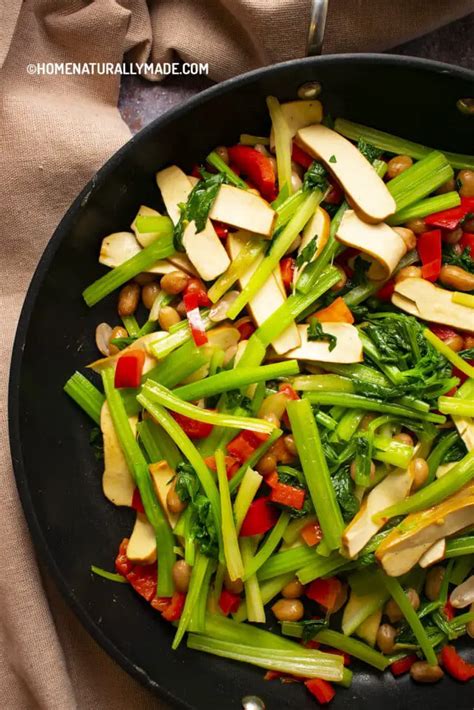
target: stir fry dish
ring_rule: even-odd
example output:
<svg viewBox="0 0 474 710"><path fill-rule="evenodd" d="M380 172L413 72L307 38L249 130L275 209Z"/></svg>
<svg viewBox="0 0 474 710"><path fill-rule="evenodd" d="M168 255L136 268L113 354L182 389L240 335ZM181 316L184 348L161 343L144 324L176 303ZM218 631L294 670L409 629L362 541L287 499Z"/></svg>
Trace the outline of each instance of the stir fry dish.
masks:
<svg viewBox="0 0 474 710"><path fill-rule="evenodd" d="M241 135L237 143L216 148L193 167L170 165L156 173L156 205L140 205L129 230L104 236L98 261L110 269L82 293L88 307L118 290L117 324L99 323L94 337L102 357L71 376L64 389L95 422L90 441L104 464L103 493L112 504L134 509L135 526L117 546L115 573L93 566L95 574L128 585L176 628L173 643L260 667L268 679L302 683L321 705L330 702L338 688L351 686L351 658L423 684L440 680L445 673L464 683L474 676L474 668L456 648L456 640L474 633L474 157L438 151L344 119L325 117L319 99L281 102L267 97L271 131L266 136Z"/></svg>

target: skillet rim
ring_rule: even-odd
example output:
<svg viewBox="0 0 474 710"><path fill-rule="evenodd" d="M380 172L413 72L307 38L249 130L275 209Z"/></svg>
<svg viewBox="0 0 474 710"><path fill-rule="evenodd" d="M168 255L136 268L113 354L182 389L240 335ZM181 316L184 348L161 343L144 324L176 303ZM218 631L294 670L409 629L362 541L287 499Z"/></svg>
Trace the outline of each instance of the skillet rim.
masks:
<svg viewBox="0 0 474 710"><path fill-rule="evenodd" d="M36 514L31 498L23 459L20 432L20 418L19 393L24 348L34 305L55 254L63 240L67 238L71 224L94 190L103 183L135 145L152 133L202 104L211 98L285 69L292 66L343 65L349 61L363 65L378 64L425 70L471 81L474 89L474 70L428 59L387 53L347 53L300 58L266 66L236 76L208 88L159 116L138 132L107 160L93 176L68 208L49 240L39 260L28 287L19 317L12 350L8 390L8 425L10 449L16 483L32 544L41 564L45 566L65 601L87 631L101 648L128 673L146 687L176 707L192 710L192 706L184 702L172 692L161 686L142 669L136 665L118 648L92 619L64 578L51 551Z"/></svg>

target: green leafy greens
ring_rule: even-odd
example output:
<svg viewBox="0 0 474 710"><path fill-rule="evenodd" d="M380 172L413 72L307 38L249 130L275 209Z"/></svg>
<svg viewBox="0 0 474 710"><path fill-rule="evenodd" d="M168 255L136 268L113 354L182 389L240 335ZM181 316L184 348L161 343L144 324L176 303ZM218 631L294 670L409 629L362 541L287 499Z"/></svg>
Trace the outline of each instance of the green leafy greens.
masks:
<svg viewBox="0 0 474 710"><path fill-rule="evenodd" d="M177 250L183 251L183 235L186 228L189 223L194 220L197 232L201 232L205 227L210 211L221 185L227 180L223 173L212 174L202 171L203 178L198 181L191 191L186 202L179 205L181 213L180 218L174 229L174 245Z"/></svg>
<svg viewBox="0 0 474 710"><path fill-rule="evenodd" d="M208 557L217 558L218 554L218 537L215 525L211 504L209 500L200 490L200 486L198 478L193 466L187 463L181 462L177 467L175 489L178 496L182 502L187 502L191 507L191 515L189 528L187 532L193 540L197 540L201 552Z"/></svg>
<svg viewBox="0 0 474 710"><path fill-rule="evenodd" d="M303 179L303 189L308 190L319 189L325 193L328 188L328 173L322 164L317 161L313 161L306 172Z"/></svg>
<svg viewBox="0 0 474 710"><path fill-rule="evenodd" d="M329 343L329 351L333 351L337 344L337 337L322 330L322 325L317 317L311 317L309 325L307 332L307 336L308 340L313 341L324 341Z"/></svg>

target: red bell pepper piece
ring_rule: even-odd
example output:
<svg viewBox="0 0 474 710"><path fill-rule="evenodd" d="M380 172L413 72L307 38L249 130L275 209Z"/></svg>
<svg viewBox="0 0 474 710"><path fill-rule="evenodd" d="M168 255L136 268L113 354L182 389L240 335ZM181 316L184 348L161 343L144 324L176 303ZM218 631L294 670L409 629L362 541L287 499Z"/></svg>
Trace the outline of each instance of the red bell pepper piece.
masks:
<svg viewBox="0 0 474 710"><path fill-rule="evenodd" d="M322 532L320 526L318 522L310 522L305 525L305 527L301 530L300 535L306 544L311 547L314 546L320 542L322 538Z"/></svg>
<svg viewBox="0 0 474 710"><path fill-rule="evenodd" d="M381 300L385 302L389 302L394 292L395 284L395 280L389 280L375 293L376 297Z"/></svg>
<svg viewBox="0 0 474 710"><path fill-rule="evenodd" d="M157 568L156 563L148 565L134 565L131 571L127 574L126 578L136 592L146 599L146 601L151 602L156 595L157 583Z"/></svg>
<svg viewBox="0 0 474 710"><path fill-rule="evenodd" d="M291 157L292 161L296 163L302 167L307 170L313 162L313 158L299 147L294 141L292 147L292 153Z"/></svg>
<svg viewBox="0 0 474 710"><path fill-rule="evenodd" d="M141 382L142 372L145 360L145 351L136 349L123 354L118 358L115 371L114 384L115 388L136 388L140 386Z"/></svg>
<svg viewBox="0 0 474 710"><path fill-rule="evenodd" d="M454 647L450 645L446 645L441 652L441 663L445 670L455 679L462 682L466 682L474 677L474 665L464 660L457 652Z"/></svg>
<svg viewBox="0 0 474 710"><path fill-rule="evenodd" d="M133 496L132 498L131 507L140 513L145 513L145 511L138 486L134 490Z"/></svg>
<svg viewBox="0 0 474 710"><path fill-rule="evenodd" d="M260 445L264 441L269 437L265 434L260 434L247 430L242 430L227 446L227 452L242 464L247 460Z"/></svg>
<svg viewBox="0 0 474 710"><path fill-rule="evenodd" d="M336 693L333 687L329 682L319 678L314 678L304 682L304 684L309 691L317 700L321 704L327 704L334 698Z"/></svg>
<svg viewBox="0 0 474 710"><path fill-rule="evenodd" d="M170 622L174 622L179 620L181 616L184 606L186 598L186 594L181 592L175 591L166 609L163 610L162 613L163 618Z"/></svg>
<svg viewBox="0 0 474 710"><path fill-rule="evenodd" d="M463 197L459 206L432 214L424 218L425 224L442 228L448 230L453 230L457 228L467 215L474 213L474 198L467 198Z"/></svg>
<svg viewBox="0 0 474 710"><path fill-rule="evenodd" d="M337 205L341 203L344 197L344 193L341 187L336 183L330 183L330 188L324 199L325 202L329 204L333 204Z"/></svg>
<svg viewBox="0 0 474 710"><path fill-rule="evenodd" d="M129 540L125 537L120 544L119 549L117 556L115 560L115 568L117 573L125 577L132 571L134 564L127 558L127 549Z"/></svg>
<svg viewBox="0 0 474 710"><path fill-rule="evenodd" d="M201 439L209 436L214 426L205 422L201 422L181 414L175 412L171 412L173 417L190 439Z"/></svg>
<svg viewBox="0 0 474 710"><path fill-rule="evenodd" d="M440 340L444 341L454 337L458 335L457 331L456 331L448 326L440 325L433 323L429 324L429 328Z"/></svg>
<svg viewBox="0 0 474 710"><path fill-rule="evenodd" d="M224 223L217 221L213 221L212 223L215 231L217 235L220 239L226 239L228 235L229 231L228 225Z"/></svg>
<svg viewBox="0 0 474 710"><path fill-rule="evenodd" d="M161 613L169 607L170 603L170 597L154 597L150 603L153 608Z"/></svg>
<svg viewBox="0 0 474 710"><path fill-rule="evenodd" d="M470 257L474 259L474 234L469 234L471 233L464 232L458 244L460 245L463 250L468 249Z"/></svg>
<svg viewBox="0 0 474 710"><path fill-rule="evenodd" d="M283 282L283 283L288 294L292 289L293 277L296 263L294 257L284 257L280 262L280 270Z"/></svg>
<svg viewBox="0 0 474 710"><path fill-rule="evenodd" d="M211 305L211 302L208 296L204 285L200 279L196 278L191 278L188 283L184 292L184 295L191 294L195 294L197 297L197 307L207 307Z"/></svg>
<svg viewBox="0 0 474 710"><path fill-rule="evenodd" d="M240 532L241 537L253 536L265 533L275 525L279 516L278 510L269 503L269 497L261 497L252 502L244 519Z"/></svg>
<svg viewBox="0 0 474 710"><path fill-rule="evenodd" d="M194 164L190 175L200 180L202 179L202 176L200 171L200 167L198 164Z"/></svg>
<svg viewBox="0 0 474 710"><path fill-rule="evenodd" d="M243 320L238 324L236 326L240 334L240 340L248 340L255 331L255 327L249 318L248 320Z"/></svg>
<svg viewBox="0 0 474 710"><path fill-rule="evenodd" d="M342 588L342 584L337 577L330 577L332 578L314 580L307 588L305 593L308 598L320 604L329 610L333 609Z"/></svg>
<svg viewBox="0 0 474 710"><path fill-rule="evenodd" d="M227 616L231 613L237 612L239 608L241 600L241 597L237 594L232 593L225 589L223 589L220 596L219 601L219 606L224 615Z"/></svg>
<svg viewBox="0 0 474 710"><path fill-rule="evenodd" d="M188 321L192 336L197 347L201 346L207 343L208 339L206 334L204 324L200 312L198 304L198 295L195 293L185 293L183 299L186 311Z"/></svg>
<svg viewBox="0 0 474 710"><path fill-rule="evenodd" d="M456 613L456 611L449 600L448 600L444 606L443 609L443 613L447 620L450 621L455 617Z"/></svg>
<svg viewBox="0 0 474 710"><path fill-rule="evenodd" d="M271 486L270 500L272 503L276 503L294 508L297 510L301 510L304 504L305 498L305 493L304 489L289 485L278 481L275 485Z"/></svg>
<svg viewBox="0 0 474 710"><path fill-rule="evenodd" d="M288 383L283 383L279 385L279 392L284 394L287 398L287 399L295 401L300 399L299 395L297 393L293 387Z"/></svg>
<svg viewBox="0 0 474 710"><path fill-rule="evenodd" d="M419 660L415 653L404 657L394 662L390 665L390 669L393 675L397 677L404 674L408 672L413 664Z"/></svg>
<svg viewBox="0 0 474 710"><path fill-rule="evenodd" d="M271 202L277 197L276 176L272 161L266 156L261 153L251 146L237 145L228 149L229 158L232 164L237 166L245 176L247 176L265 199Z"/></svg>
<svg viewBox="0 0 474 710"><path fill-rule="evenodd" d="M422 264L422 277L430 281L436 281L439 275L441 269L442 261L441 230L437 229L429 232L425 232L418 237L417 244L417 248Z"/></svg>

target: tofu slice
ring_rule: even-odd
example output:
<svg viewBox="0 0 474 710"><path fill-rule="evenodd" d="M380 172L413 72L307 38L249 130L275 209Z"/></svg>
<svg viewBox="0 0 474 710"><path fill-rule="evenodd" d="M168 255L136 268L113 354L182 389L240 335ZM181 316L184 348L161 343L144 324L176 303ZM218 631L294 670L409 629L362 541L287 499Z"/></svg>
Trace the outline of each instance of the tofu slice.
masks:
<svg viewBox="0 0 474 710"><path fill-rule="evenodd" d="M280 287L276 278L273 274L248 305L250 312L257 326L261 325L277 308L285 302L286 298ZM291 349L299 346L301 341L298 332L297 326L293 323L284 330L272 343L273 348L280 355ZM246 232L236 232L227 236L227 244L231 258L235 259L248 238L253 238ZM264 257L260 255L239 281L241 288L245 287L255 271L259 266Z"/></svg>
<svg viewBox="0 0 474 710"><path fill-rule="evenodd" d="M297 100L288 102L281 103L281 109L284 117L289 129L292 139L299 129L321 122L323 117L323 108L321 102L317 100ZM274 144L274 132L272 127L270 138L270 145L273 150Z"/></svg>
<svg viewBox="0 0 474 710"><path fill-rule="evenodd" d="M190 261L202 278L207 281L215 279L226 270L230 262L229 258L210 221L209 219L201 232L197 233L194 221L189 224L184 231L183 240L183 245ZM192 185L185 173L176 166L171 166L157 173L156 178L167 211L174 224L178 223L180 216L179 203L186 202Z"/></svg>
<svg viewBox="0 0 474 710"><path fill-rule="evenodd" d="M442 538L433 544L422 556L419 561L419 566L424 569L439 561L443 559L445 554L446 548L446 539Z"/></svg>
<svg viewBox="0 0 474 710"><path fill-rule="evenodd" d="M392 303L401 309L423 320L441 324L462 330L474 331L474 310L468 307L451 302L452 292L439 287L424 279L418 278L408 278L397 283L392 298Z"/></svg>
<svg viewBox="0 0 474 710"><path fill-rule="evenodd" d="M385 280L389 278L401 259L406 254L407 248L405 242L392 228L383 222L376 224L369 224L360 219L353 210L347 210L344 214L336 234L338 241L345 245L358 249L369 256L372 262L367 275L374 280Z"/></svg>
<svg viewBox="0 0 474 710"><path fill-rule="evenodd" d="M117 506L131 506L135 485L133 478L128 467L117 437L107 402L105 402L101 410L100 425L103 436L104 450L104 470L102 480L103 491L106 498ZM129 417L130 426L135 435L138 420L137 416Z"/></svg>
<svg viewBox="0 0 474 710"><path fill-rule="evenodd" d="M137 512L136 521L127 546L127 557L133 563L146 565L151 564L156 561L156 540L155 533L145 514Z"/></svg>
<svg viewBox="0 0 474 710"><path fill-rule="evenodd" d="M244 229L268 238L271 236L275 220L277 215L275 211L263 198L249 191L229 185L222 184L210 212L210 218L224 222L240 229Z"/></svg>
<svg viewBox="0 0 474 710"><path fill-rule="evenodd" d="M169 511L166 502L166 498L175 474L174 470L170 466L166 460L163 460L149 465L149 471L151 476L154 489L159 502L169 522L172 529L174 529L178 519L179 515Z"/></svg>
<svg viewBox="0 0 474 710"><path fill-rule="evenodd" d="M357 329L353 325L346 323L328 323L324 322L322 326L323 331L336 337L338 342L332 351L329 350L329 343L324 341L313 341L307 339L308 324L305 324L297 326L301 342L300 346L283 354L286 359L294 359L321 362L344 363L354 363L363 361L363 355L362 344L359 337Z"/></svg>
<svg viewBox="0 0 474 710"><path fill-rule="evenodd" d="M373 223L377 223L385 220L396 211L396 203L383 181L377 174L373 167L353 144L341 135L321 124L315 124L297 131L297 142L304 150L315 158L322 160L325 165L335 176L340 182L364 220Z"/></svg>

